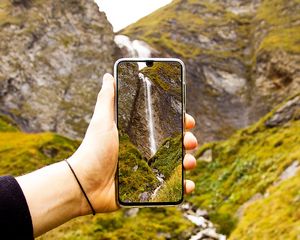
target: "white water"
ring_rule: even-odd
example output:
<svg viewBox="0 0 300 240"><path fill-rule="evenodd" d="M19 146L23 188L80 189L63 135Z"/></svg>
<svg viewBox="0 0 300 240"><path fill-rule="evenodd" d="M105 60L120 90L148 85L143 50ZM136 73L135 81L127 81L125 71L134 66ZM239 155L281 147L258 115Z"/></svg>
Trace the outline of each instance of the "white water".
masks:
<svg viewBox="0 0 300 240"><path fill-rule="evenodd" d="M129 57L147 58L151 57L151 49L149 45L148 44L144 42L139 40L135 40L131 41L130 38L124 35L116 35L114 39L115 43L121 48L125 47L127 49ZM139 69L141 69L144 67L146 67L146 64L142 62L139 62L138 65L139 65Z"/></svg>
<svg viewBox="0 0 300 240"><path fill-rule="evenodd" d="M151 196L151 199L154 199L156 196L159 190L160 190L164 183L164 179L160 176L162 175L158 173L157 172L156 177L160 183L160 184L154 191Z"/></svg>
<svg viewBox="0 0 300 240"><path fill-rule="evenodd" d="M152 105L151 86L152 85L151 82L148 77L146 77L141 73L139 73L139 77L143 80L145 92L146 114L148 123L149 137L150 148L151 156L153 156L156 152L157 148L156 147L155 134L154 127L153 112Z"/></svg>

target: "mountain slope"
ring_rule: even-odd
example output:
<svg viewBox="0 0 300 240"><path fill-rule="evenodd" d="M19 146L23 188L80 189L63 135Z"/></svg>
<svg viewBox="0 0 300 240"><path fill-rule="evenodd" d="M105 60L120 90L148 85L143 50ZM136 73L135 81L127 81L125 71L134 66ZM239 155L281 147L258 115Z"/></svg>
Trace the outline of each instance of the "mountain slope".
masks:
<svg viewBox="0 0 300 240"><path fill-rule="evenodd" d="M45 133L29 134L20 132L15 123L10 119L4 116L0 115L0 175L5 175L9 174L16 176L30 172L47 165L69 157L76 149L79 145L79 142L71 140L53 133Z"/></svg>
<svg viewBox="0 0 300 240"><path fill-rule="evenodd" d="M208 209L213 222L218 223L222 232L228 234L236 227L232 239L258 239L262 236L258 233L264 232L265 239L278 239L274 236L280 232L283 239L291 239L289 234L300 234L298 227L300 219L298 215L297 206L299 198L300 185L298 180L299 174L291 179L299 170L299 161L300 153L299 149L300 139L298 132L300 131L300 96L296 95L281 105L254 125L238 132L224 142L206 144L197 151L197 156L200 161L196 170L189 175L196 183L196 193L189 198L196 206ZM278 207L284 194L288 194L282 206ZM209 153L211 157L210 162L205 162L208 158ZM279 221L285 221L282 225Z"/></svg>
<svg viewBox="0 0 300 240"><path fill-rule="evenodd" d="M300 3L296 0L264 0L260 1L252 0L224 1L176 0L170 4L145 17L121 31L120 33L128 36L132 39L141 39L159 52L153 52L154 56L173 57L179 57L185 61L187 68L187 109L201 124L196 129L195 134L206 142L225 139L237 130L255 122L288 96L297 93L300 81L299 70L300 12Z"/></svg>
<svg viewBox="0 0 300 240"><path fill-rule="evenodd" d="M8 114L16 120L23 130L32 132L43 131L53 131L74 138L82 138L92 113L98 90L104 73L112 71L113 62L117 56L118 49L113 41L114 35L111 26L108 22L104 13L100 12L97 5L92 0L56 1L18 1L2 0L0 6L0 112Z"/></svg>

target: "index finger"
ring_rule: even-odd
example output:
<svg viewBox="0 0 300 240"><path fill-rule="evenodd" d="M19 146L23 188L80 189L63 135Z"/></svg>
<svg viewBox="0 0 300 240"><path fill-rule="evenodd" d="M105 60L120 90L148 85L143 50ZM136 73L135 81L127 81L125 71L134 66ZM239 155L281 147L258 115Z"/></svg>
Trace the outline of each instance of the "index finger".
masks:
<svg viewBox="0 0 300 240"><path fill-rule="evenodd" d="M185 127L187 130L190 129L194 128L195 124L195 122L194 118L190 115L186 113L185 116Z"/></svg>

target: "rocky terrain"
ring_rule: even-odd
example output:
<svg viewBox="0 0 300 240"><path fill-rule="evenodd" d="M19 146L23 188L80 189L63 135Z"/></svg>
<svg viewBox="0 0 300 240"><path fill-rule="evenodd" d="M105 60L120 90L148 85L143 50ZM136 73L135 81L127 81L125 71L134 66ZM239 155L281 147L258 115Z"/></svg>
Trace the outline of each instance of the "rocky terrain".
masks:
<svg viewBox="0 0 300 240"><path fill-rule="evenodd" d="M118 57L118 49L114 41L114 35L112 31L112 27L108 22L104 13L99 12L97 5L92 0L58 1L17 1L3 0L0 5L0 111L12 117L23 130L31 132L44 131L54 131L73 138L82 138L92 113L96 99L97 93L101 86L102 76L105 72L112 72L113 61Z"/></svg>
<svg viewBox="0 0 300 240"><path fill-rule="evenodd" d="M105 16L91 0L60 1L4 0L0 3L0 138L0 174L20 175L68 157L78 146L79 142L51 132L33 133L26 132L52 131L74 138L81 138L90 117L103 72L112 70L113 60L119 56L165 56L180 57L187 65L187 110L196 117L198 125L195 132L201 143L206 142L197 150L198 167L187 176L196 182L196 192L185 199L189 202L180 208L135 209L123 210L109 214L77 218L38 239L218 239L244 240L253 239L299 239L300 179L299 99L300 49L300 4L298 0L177 0L123 30L115 36ZM147 183L160 184L156 172L152 171L137 149L125 135L120 144L120 155L126 159L129 154L136 162L125 162L128 171L135 170L136 183L143 179L142 184L136 184L134 190L148 192ZM134 95L123 107L132 109ZM171 140L162 143L162 148L173 147ZM168 166L154 161L161 172ZM137 79L128 79L128 87L136 84ZM133 190L129 197L141 198ZM124 121L124 129L128 128L130 121ZM130 49L121 45L126 40ZM127 35L120 42L119 34ZM171 161L177 157L169 155ZM145 176L145 171L153 174ZM154 157L168 158L162 155ZM171 187L163 192L175 189ZM132 74L136 69L132 66ZM123 118L128 119L126 113Z"/></svg>
<svg viewBox="0 0 300 240"><path fill-rule="evenodd" d="M209 1L177 0L124 29L120 33L128 36L132 39L142 40L155 50L151 56L175 56L183 59L187 67L187 111L194 115L199 123L195 133L205 142L215 140L225 139L238 129L246 126L256 121L289 95L294 94L299 90L299 32L300 7L298 1L276 0L253 0L221 1L217 0Z"/></svg>

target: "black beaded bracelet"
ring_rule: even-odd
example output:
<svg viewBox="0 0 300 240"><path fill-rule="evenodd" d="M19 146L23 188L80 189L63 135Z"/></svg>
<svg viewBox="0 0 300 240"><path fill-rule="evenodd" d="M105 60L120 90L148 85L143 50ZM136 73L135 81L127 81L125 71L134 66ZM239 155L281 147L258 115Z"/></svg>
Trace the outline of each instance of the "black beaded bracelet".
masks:
<svg viewBox="0 0 300 240"><path fill-rule="evenodd" d="M73 169L67 160L66 158L65 161L68 165L74 176L81 190L89 205L91 209L93 215L97 214L96 213L89 199L82 186Z"/></svg>

